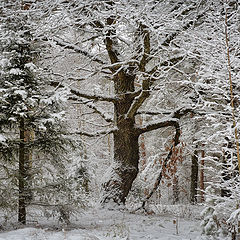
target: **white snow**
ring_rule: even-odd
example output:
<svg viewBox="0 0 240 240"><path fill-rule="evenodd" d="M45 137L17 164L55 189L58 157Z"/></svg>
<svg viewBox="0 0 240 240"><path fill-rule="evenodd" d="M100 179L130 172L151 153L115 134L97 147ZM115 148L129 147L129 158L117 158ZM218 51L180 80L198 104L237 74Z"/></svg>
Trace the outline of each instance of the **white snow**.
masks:
<svg viewBox="0 0 240 240"><path fill-rule="evenodd" d="M28 227L12 231L0 233L0 240L142 240L196 240L200 240L200 220L189 220L174 216L166 215L148 215L117 211L112 211L101 209L91 209L84 213L75 220L74 224L74 228L66 226L62 226L59 230L53 230L53 228L40 228L39 225L34 227Z"/></svg>
<svg viewBox="0 0 240 240"><path fill-rule="evenodd" d="M6 142L6 137L5 139L4 135L0 134L0 141L1 143Z"/></svg>
<svg viewBox="0 0 240 240"><path fill-rule="evenodd" d="M21 75L22 73L22 71L18 68L14 68L10 69L9 73L13 75Z"/></svg>
<svg viewBox="0 0 240 240"><path fill-rule="evenodd" d="M25 68L29 69L31 71L36 72L36 68L37 69L36 65L31 62L26 64L25 63Z"/></svg>
<svg viewBox="0 0 240 240"><path fill-rule="evenodd" d="M16 90L15 89L14 94L19 95L23 98L21 99L26 99L27 97L27 92L24 90Z"/></svg>

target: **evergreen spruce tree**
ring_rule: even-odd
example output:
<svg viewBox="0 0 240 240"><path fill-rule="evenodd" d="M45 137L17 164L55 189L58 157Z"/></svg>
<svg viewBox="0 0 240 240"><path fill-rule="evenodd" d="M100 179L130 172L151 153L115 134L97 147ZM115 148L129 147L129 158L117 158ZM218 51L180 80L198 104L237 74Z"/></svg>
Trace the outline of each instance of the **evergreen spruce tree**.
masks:
<svg viewBox="0 0 240 240"><path fill-rule="evenodd" d="M44 206L51 205L57 207L60 213L59 217L65 221L69 220L66 212L63 211L63 206L70 203L68 198L68 194L74 184L69 185L70 174L66 170L66 152L74 141L66 138L66 129L64 126L64 115L63 102L66 97L66 90L57 90L49 87L49 77L41 68L37 66L36 61L42 48L37 44L39 40L34 37L34 25L31 18L31 7L25 5L20 1L4 1L1 6L0 65L0 155L1 164L0 177L1 182L0 195L0 207L14 211L18 205L18 222L22 224L26 224L27 208L31 204ZM60 196L55 196L57 192Z"/></svg>

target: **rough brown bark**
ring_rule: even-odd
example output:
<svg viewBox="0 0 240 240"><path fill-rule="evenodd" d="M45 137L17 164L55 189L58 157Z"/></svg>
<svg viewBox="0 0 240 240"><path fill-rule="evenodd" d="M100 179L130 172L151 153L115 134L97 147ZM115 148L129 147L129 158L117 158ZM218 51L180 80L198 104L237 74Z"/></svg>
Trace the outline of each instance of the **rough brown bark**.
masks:
<svg viewBox="0 0 240 240"><path fill-rule="evenodd" d="M139 136L144 133L160 128L172 126L176 128L176 140L164 163L166 165L172 154L173 147L177 145L180 134L178 119L188 112L177 111L174 115L170 115L168 120L159 121L145 126L136 127L136 116L138 111L145 101L150 95L152 85L156 79L160 67L174 65L183 59L183 57L175 56L168 60L161 63L149 70L146 67L153 55L155 57L154 49L151 45L151 29L141 21L137 21L137 31L135 32L136 40L136 54L129 59L131 61L122 63L123 58L121 48L119 48L119 40L117 37L117 24L120 18L116 14L114 1L107 1L105 6L113 11L107 18L100 21L96 19L89 25L98 29L104 29L104 43L108 57L103 61L83 50L78 46L55 38L53 39L58 45L75 51L110 70L114 83L115 97L108 97L91 94L87 94L71 88L71 93L79 97L89 99L96 101L106 101L114 104L114 125L116 128L112 131L114 144L114 159L113 168L111 172L103 185L103 196L102 203L106 203L112 200L118 204L124 204L133 182L138 173L139 157ZM176 35L168 36L164 42L163 46L169 46ZM134 83L138 80L140 85L138 90L136 91ZM157 180L156 189L159 184L162 177L162 171ZM189 22L183 29L188 29L192 23ZM140 71L142 78L136 79L136 76ZM96 135L84 133L84 135L91 137ZM107 134L111 131L105 132L98 132L97 135L102 133ZM58 82L57 86L62 86ZM149 196L150 198L155 189Z"/></svg>
<svg viewBox="0 0 240 240"><path fill-rule="evenodd" d="M103 184L104 196L102 202L105 203L109 202L111 200L118 204L125 204L126 198L131 188L132 184L138 173L139 153L139 146L138 141L139 135L135 128L135 117L131 118L126 118L126 115L132 103L134 98L130 95L125 93L134 91L134 81L135 77L127 75L121 73L121 76L115 80L115 91L117 95L121 96L118 100L114 105L115 109L115 122L118 129L113 132L114 146L114 158L113 175L108 176L110 179Z"/></svg>
<svg viewBox="0 0 240 240"><path fill-rule="evenodd" d="M114 159L115 163L113 171L114 171L114 174L110 176L110 178L103 186L105 194L103 201L105 204L111 200L118 204L125 204L126 198L131 188L132 184L138 173L139 154L138 137L132 130L131 123L126 123L125 127L122 128L114 134Z"/></svg>

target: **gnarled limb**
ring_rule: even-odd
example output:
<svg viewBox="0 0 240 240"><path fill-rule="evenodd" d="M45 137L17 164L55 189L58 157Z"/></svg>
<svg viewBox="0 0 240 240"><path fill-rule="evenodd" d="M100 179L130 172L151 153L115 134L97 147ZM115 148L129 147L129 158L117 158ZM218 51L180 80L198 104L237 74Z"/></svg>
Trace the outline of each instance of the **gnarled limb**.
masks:
<svg viewBox="0 0 240 240"><path fill-rule="evenodd" d="M169 127L170 125L175 127L175 132L174 141L168 154L166 158L164 159L163 164L163 165L155 182L154 185L153 189L151 191L143 201L141 207L140 207L134 211L136 211L142 209L146 210L145 207L145 206L147 202L152 196L155 193L159 186L163 176L163 169L166 169L166 167L168 163L172 156L174 147L178 145L180 141L179 142L180 134L180 127L178 121L171 120L165 121L164 121L144 127L148 130L149 129L154 130L157 126L164 127L168 125ZM175 118L172 119L179 119L183 116L190 112L193 112L193 110L189 108L185 109L180 108L171 115Z"/></svg>
<svg viewBox="0 0 240 240"><path fill-rule="evenodd" d="M147 202L152 196L155 193L159 186L163 176L163 169L165 169L167 165L167 164L171 158L173 151L174 147L178 145L179 144L180 132L180 127L178 123L179 122L176 122L175 127L176 130L173 144L166 158L164 159L163 164L163 165L155 182L154 185L153 189L151 191L143 201L141 207L140 207L134 211L136 211L142 209L144 209L146 212L145 206Z"/></svg>

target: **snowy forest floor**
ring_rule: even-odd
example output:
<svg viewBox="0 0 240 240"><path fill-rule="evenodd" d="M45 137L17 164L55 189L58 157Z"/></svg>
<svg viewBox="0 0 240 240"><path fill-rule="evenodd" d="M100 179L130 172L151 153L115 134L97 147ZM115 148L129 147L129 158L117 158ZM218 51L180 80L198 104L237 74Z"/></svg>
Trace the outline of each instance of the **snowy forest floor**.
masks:
<svg viewBox="0 0 240 240"><path fill-rule="evenodd" d="M0 240L142 240L193 240L201 240L200 217L201 207L193 206L162 206L155 209L156 214L148 215L141 213L131 213L128 211L117 211L93 208L86 211L76 218L72 224L68 226L60 225L57 228L48 222L48 225L38 223L38 225L28 225L24 228L14 229L0 232Z"/></svg>

